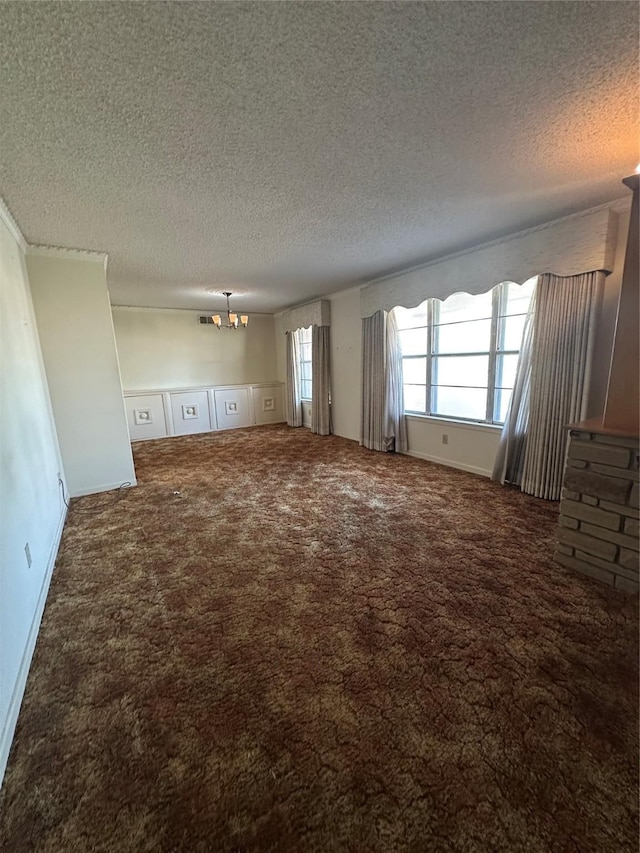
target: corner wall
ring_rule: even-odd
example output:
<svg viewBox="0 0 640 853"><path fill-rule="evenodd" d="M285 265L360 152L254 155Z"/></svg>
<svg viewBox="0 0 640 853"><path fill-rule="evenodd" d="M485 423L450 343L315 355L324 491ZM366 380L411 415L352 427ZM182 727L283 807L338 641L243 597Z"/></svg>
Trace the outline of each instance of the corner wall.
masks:
<svg viewBox="0 0 640 853"><path fill-rule="evenodd" d="M59 442L71 497L117 488L124 482L136 483L128 431L106 279L104 256L87 253L37 249L27 254L27 267Z"/></svg>
<svg viewBox="0 0 640 853"><path fill-rule="evenodd" d="M0 473L2 485L0 495L0 784L5 769L66 513L58 478L64 475L37 331L24 253L24 242L0 204L0 393L2 401L0 416ZM31 561L30 567L25 549L28 542Z"/></svg>

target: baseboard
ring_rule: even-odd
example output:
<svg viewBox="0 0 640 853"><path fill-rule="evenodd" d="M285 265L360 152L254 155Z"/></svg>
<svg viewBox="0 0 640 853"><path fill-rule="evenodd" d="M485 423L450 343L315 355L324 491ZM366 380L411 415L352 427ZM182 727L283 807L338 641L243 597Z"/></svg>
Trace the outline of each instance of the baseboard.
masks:
<svg viewBox="0 0 640 853"><path fill-rule="evenodd" d="M118 481L113 483L100 485L84 489L74 491L69 496L74 498L118 489L124 486L124 481ZM135 478L131 481L126 481L126 488L137 486L137 482Z"/></svg>
<svg viewBox="0 0 640 853"><path fill-rule="evenodd" d="M485 469L475 466L468 465L444 458L416 451L409 450L403 454L415 457L441 465L449 467L490 478L492 473L490 470Z"/></svg>
<svg viewBox="0 0 640 853"><path fill-rule="evenodd" d="M55 563L68 510L64 506L54 538L36 607L11 698L9 705L7 717L4 723L0 740L0 788L3 781L12 742L25 689L32 658L34 652Z"/></svg>

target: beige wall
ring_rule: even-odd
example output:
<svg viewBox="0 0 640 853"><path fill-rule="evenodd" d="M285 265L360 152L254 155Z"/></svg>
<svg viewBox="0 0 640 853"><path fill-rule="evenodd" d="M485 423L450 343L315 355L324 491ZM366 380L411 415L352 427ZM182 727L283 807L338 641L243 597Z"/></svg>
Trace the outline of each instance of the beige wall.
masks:
<svg viewBox="0 0 640 853"><path fill-rule="evenodd" d="M619 299L620 294L629 221L631 195L629 197L629 208L621 213L618 218L617 238L614 268L610 274L606 277L603 296L599 314L592 366L592 372L586 417L591 418L601 417L604 413Z"/></svg>
<svg viewBox="0 0 640 853"><path fill-rule="evenodd" d="M28 254L27 263L39 333L61 451L71 495L87 494L115 488L125 482L136 484L122 391L103 261L80 254L76 257L62 252L58 255Z"/></svg>
<svg viewBox="0 0 640 853"><path fill-rule="evenodd" d="M273 317L269 315L250 315L249 327L237 330L217 329L213 326L200 324L198 318L202 312L183 310L132 308L113 306L112 312L123 386L125 390L148 390L229 384L244 384L275 381L277 375Z"/></svg>
<svg viewBox="0 0 640 853"><path fill-rule="evenodd" d="M0 216L0 395L2 401L0 419L0 784L5 767L58 545L65 509L58 478L64 476L38 337L22 243ZM28 542L32 563L28 565L25 548Z"/></svg>
<svg viewBox="0 0 640 853"><path fill-rule="evenodd" d="M331 366L332 412L333 432L340 436L358 441L360 437L361 377L361 335L360 296L359 289L353 289L330 296L331 308Z"/></svg>

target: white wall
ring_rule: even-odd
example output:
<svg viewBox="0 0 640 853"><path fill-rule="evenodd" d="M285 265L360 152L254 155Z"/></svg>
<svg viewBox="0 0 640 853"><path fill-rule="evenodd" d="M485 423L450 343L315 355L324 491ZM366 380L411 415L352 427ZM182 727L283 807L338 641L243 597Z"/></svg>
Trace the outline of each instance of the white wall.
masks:
<svg viewBox="0 0 640 853"><path fill-rule="evenodd" d="M240 330L216 329L213 325L201 325L197 319L203 312L182 310L131 308L113 306L112 313L124 390L150 390L228 384L245 384L274 381L277 377L276 356L274 336L274 321L271 315L250 315L249 326Z"/></svg>
<svg viewBox="0 0 640 853"><path fill-rule="evenodd" d="M65 508L57 476L64 477L39 343L22 243L16 229L8 229L0 209L0 394L2 401L0 419L0 783L3 776L65 516ZM28 566L25 550L28 542L33 565Z"/></svg>
<svg viewBox="0 0 640 853"><path fill-rule="evenodd" d="M498 446L502 428L489 425L467 424L409 415L407 419L409 454L435 462L490 477Z"/></svg>
<svg viewBox="0 0 640 853"><path fill-rule="evenodd" d="M27 264L35 312L59 441L70 493L74 496L112 489L125 482L135 485L135 475L127 425L103 259L80 253L61 253L27 254Z"/></svg>
<svg viewBox="0 0 640 853"><path fill-rule="evenodd" d="M280 382L285 383L285 391L286 389L286 345L285 318L283 314L277 314L274 319L275 341L276 361L277 377Z"/></svg>

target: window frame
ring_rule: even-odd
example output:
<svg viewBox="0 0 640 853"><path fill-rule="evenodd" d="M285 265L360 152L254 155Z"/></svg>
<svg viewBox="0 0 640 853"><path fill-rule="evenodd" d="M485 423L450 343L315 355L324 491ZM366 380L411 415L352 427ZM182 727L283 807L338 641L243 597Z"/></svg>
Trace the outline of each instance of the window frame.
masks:
<svg viewBox="0 0 640 853"><path fill-rule="evenodd" d="M426 329L426 352L417 354L402 355L403 367L405 362L414 359L426 359L425 375L425 383L403 383L403 388L409 385L425 388L425 411L410 409L405 406L404 412L405 416L428 418L494 427L502 427L504 422L497 419L500 413L495 410L499 391L503 390L503 386L497 386L499 358L503 356L518 355L521 350L503 349L503 319L521 314L506 315L509 284L518 284L514 282L502 282L491 289L491 317L476 319L490 319L489 349L476 352L455 352L439 353L435 351L437 337L436 326L445 325L439 323L439 300L432 298L426 299L426 325L407 327L411 329ZM435 360L450 357L474 357L472 356L488 357L487 378L487 386L454 386L462 388L478 388L486 391L485 420L457 415L440 414L433 411L433 389L438 386L434 384L434 375L436 371ZM475 322L473 320L463 320L459 323Z"/></svg>
<svg viewBox="0 0 640 853"><path fill-rule="evenodd" d="M303 394L302 390L306 382L310 383L313 390L313 384L312 361L313 357L312 350L312 326L298 328L299 359L300 387L301 401L308 402L312 402L312 396L307 397ZM303 364L310 364L310 369L311 379L305 379L303 375L304 371ZM310 356L308 360L302 357L303 351L303 347L308 344ZM308 335L308 340L303 340L303 336Z"/></svg>

